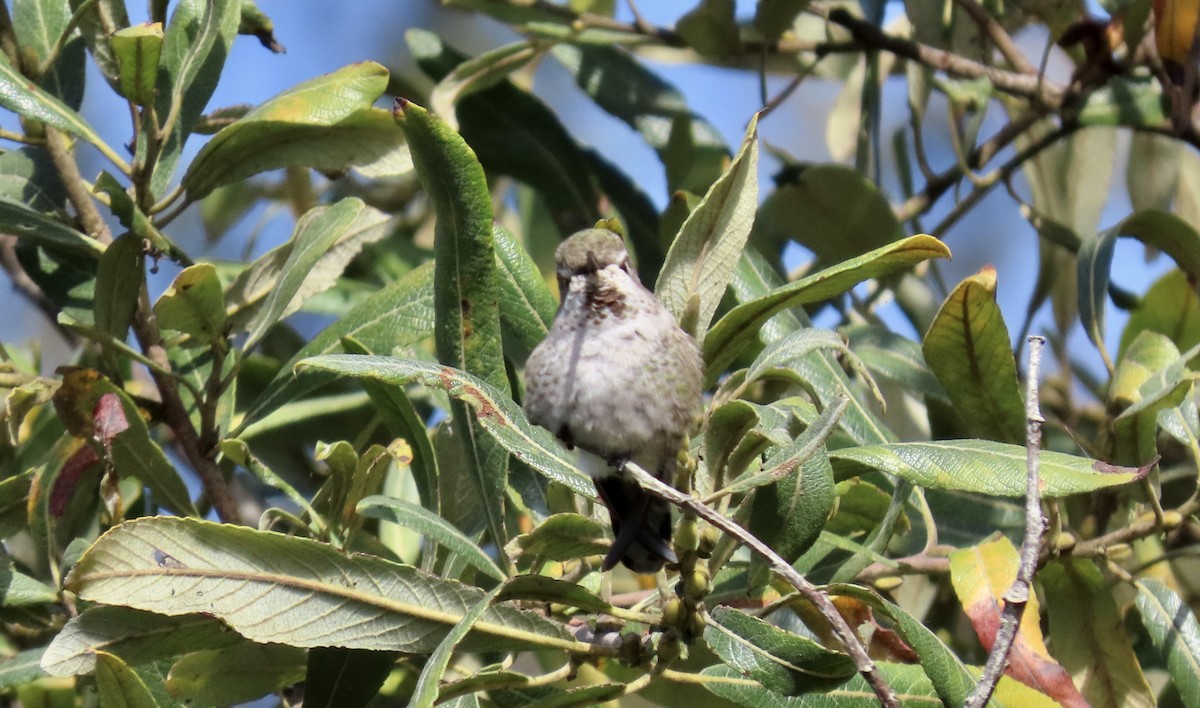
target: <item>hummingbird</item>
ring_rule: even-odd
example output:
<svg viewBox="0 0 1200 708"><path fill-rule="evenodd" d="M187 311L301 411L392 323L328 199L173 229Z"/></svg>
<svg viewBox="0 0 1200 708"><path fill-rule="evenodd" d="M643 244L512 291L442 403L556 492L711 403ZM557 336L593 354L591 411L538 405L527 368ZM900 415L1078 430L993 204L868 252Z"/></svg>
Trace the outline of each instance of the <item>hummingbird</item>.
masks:
<svg viewBox="0 0 1200 708"><path fill-rule="evenodd" d="M601 566L606 572L620 562L635 572L650 574L677 560L671 548L670 504L647 493L622 470L628 461L636 464L658 478L672 483L678 454L699 409L703 384L703 361L698 343L680 328L673 316L641 282L619 234L597 227L579 232L562 241L555 254L560 303L549 334L527 358L524 409L530 421L549 430L568 447L584 451L582 467L592 478L611 519L615 539Z"/></svg>

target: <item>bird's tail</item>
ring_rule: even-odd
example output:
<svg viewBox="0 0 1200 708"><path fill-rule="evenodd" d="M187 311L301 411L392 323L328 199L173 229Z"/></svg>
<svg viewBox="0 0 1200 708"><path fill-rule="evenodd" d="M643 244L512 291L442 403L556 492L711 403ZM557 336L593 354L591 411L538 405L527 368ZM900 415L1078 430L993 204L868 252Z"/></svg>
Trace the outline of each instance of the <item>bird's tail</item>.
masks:
<svg viewBox="0 0 1200 708"><path fill-rule="evenodd" d="M609 511L615 539L603 562L603 570L607 571L620 562L636 573L651 574L657 572L668 562L678 562L671 548L671 522L670 505L663 500L651 496L634 481L621 474L614 474L595 480L601 499Z"/></svg>

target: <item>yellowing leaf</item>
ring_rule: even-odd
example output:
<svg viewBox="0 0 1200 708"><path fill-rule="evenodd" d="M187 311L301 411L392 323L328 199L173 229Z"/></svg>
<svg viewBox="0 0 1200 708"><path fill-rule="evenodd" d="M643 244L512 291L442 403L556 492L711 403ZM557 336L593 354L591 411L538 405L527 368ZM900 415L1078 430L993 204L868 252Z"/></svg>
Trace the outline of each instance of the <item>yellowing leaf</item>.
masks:
<svg viewBox="0 0 1200 708"><path fill-rule="evenodd" d="M1019 561L1018 551L1006 537L997 535L981 544L952 552L949 556L951 579L954 589L985 650L991 651L1000 622L1004 595L1016 577ZM1031 593L1012 648L1006 673L1021 682L1057 699L1064 706L1082 707L1087 705L1072 682L1069 674L1049 655L1040 628L1040 608L1036 594Z"/></svg>

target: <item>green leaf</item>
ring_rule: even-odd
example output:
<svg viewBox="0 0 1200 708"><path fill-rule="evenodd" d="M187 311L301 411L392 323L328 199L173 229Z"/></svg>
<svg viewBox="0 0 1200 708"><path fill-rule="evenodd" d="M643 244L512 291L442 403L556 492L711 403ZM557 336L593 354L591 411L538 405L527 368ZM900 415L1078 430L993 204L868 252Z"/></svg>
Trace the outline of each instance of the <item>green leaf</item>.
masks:
<svg viewBox="0 0 1200 708"><path fill-rule="evenodd" d="M1118 237L1127 236L1166 252L1192 280L1200 278L1200 233L1178 216L1167 212L1148 210L1133 213L1115 226L1100 233L1097 237L1085 240L1080 249L1078 263L1079 297L1080 317L1089 336L1100 351L1106 351L1104 340L1105 330L1105 310L1115 242Z"/></svg>
<svg viewBox="0 0 1200 708"><path fill-rule="evenodd" d="M713 379L727 367L751 339L750 335L775 314L787 308L822 301L846 291L861 281L911 266L931 258L949 257L949 251L942 242L930 236L919 235L895 242L779 288L767 295L739 305L724 316L711 328L704 342L704 354L709 378Z"/></svg>
<svg viewBox="0 0 1200 708"><path fill-rule="evenodd" d="M575 79L578 84L601 108L634 128L658 154L666 169L669 194L681 189L698 194L705 193L724 170L724 163L730 153L717 129L687 107L685 97L673 86L649 71L625 50L611 46L558 44L551 53Z"/></svg>
<svg viewBox="0 0 1200 708"><path fill-rule="evenodd" d="M845 165L824 164L788 166L777 177L781 184L767 196L757 214L751 241L766 253L779 253L787 243L794 240L813 252L819 269L842 262L902 239L904 233L886 196L858 170Z"/></svg>
<svg viewBox="0 0 1200 708"><path fill-rule="evenodd" d="M1079 124L1085 126L1127 126L1137 128L1162 126L1170 121L1164 108L1167 104L1162 87L1157 81L1148 81L1146 76L1140 80L1132 80L1119 76L1114 76L1088 95L1079 112ZM1143 25L1131 16L1128 20L1133 31L1138 32ZM1132 14L1137 4L1130 4L1126 14ZM1137 154L1139 158L1148 157L1131 151L1131 155ZM1126 46L1138 46L1136 41ZM1130 36L1126 35L1124 39L1129 42ZM1131 148L1137 149L1136 142Z"/></svg>
<svg viewBox="0 0 1200 708"><path fill-rule="evenodd" d="M1154 700L1109 587L1092 559L1079 558L1049 563L1037 572L1044 592L1054 657L1072 676L1090 706L1153 706Z"/></svg>
<svg viewBox="0 0 1200 708"><path fill-rule="evenodd" d="M70 0L70 7L79 19L79 28L91 56L104 78L115 91L119 90L119 70L116 58L108 39L114 32L130 25L124 0L102 0L91 2L87 8L82 7L89 0Z"/></svg>
<svg viewBox="0 0 1200 708"><path fill-rule="evenodd" d="M982 440L951 440L919 443L896 443L839 449L829 454L836 468L848 471L862 468L877 469L927 488L976 492L989 495L1014 497L1023 496L1026 490L1026 451L1022 446ZM1043 498L1057 498L1125 484L1138 479L1138 469L1118 467L1076 456L1043 450L1039 458L1040 481Z"/></svg>
<svg viewBox="0 0 1200 708"><path fill-rule="evenodd" d="M599 195L590 177L590 165L582 149L548 106L535 96L506 80L461 97L454 113L458 121L458 131L475 152L488 173L508 175L533 187L543 197L560 230L566 233L593 226L601 215L598 209ZM444 43L435 34L419 29L409 29L404 37L418 65L432 79L440 82L466 65L485 60L483 56L472 60Z"/></svg>
<svg viewBox="0 0 1200 708"><path fill-rule="evenodd" d="M49 59L59 43L57 58L37 80L38 86L77 110L82 102L84 87L85 54L82 41L67 33L72 13L68 3L55 0L14 0L12 4L11 29L15 34L23 55L22 60L28 73L38 70Z"/></svg>
<svg viewBox="0 0 1200 708"><path fill-rule="evenodd" d="M161 327L186 333L200 342L218 342L224 335L226 316L221 284L214 266L207 262L186 268L178 274L172 284L155 303L154 312Z"/></svg>
<svg viewBox="0 0 1200 708"><path fill-rule="evenodd" d="M831 708L877 708L879 702L872 689L861 676L853 677L839 687L831 689L819 695L785 697L764 687L758 681L743 677L741 672L728 666L716 665L704 669L700 674L703 680L703 686L716 696L748 708L807 708L811 706L827 706ZM944 705L920 666L880 662L875 662L875 668L889 685L901 697L905 706L926 706L937 708Z"/></svg>
<svg viewBox="0 0 1200 708"><path fill-rule="evenodd" d="M733 0L701 0L692 10L680 17L676 24L676 30L688 45L701 55L720 58L733 56L740 52L741 46L738 26L735 19L735 4Z"/></svg>
<svg viewBox="0 0 1200 708"><path fill-rule="evenodd" d="M602 613L620 617L624 614L621 608L615 608L578 584L562 580L558 580L542 575L518 575L508 580L499 596L500 600L523 600L541 602L552 602L577 608L584 611Z"/></svg>
<svg viewBox="0 0 1200 708"><path fill-rule="evenodd" d="M305 677L306 656L304 650L284 645L266 645L242 642L231 647L198 651L187 654L172 666L166 685L171 695L187 705L227 706L247 703L283 687L297 683Z"/></svg>
<svg viewBox="0 0 1200 708"><path fill-rule="evenodd" d="M541 54L541 50L530 41L525 40L498 47L458 64L448 73L438 78L438 82L431 92L429 98L430 109L458 131L459 127L454 109L461 99L471 94L488 88L506 80L508 76L526 66Z"/></svg>
<svg viewBox="0 0 1200 708"><path fill-rule="evenodd" d="M381 420L392 434L409 442L412 446L412 459L409 466L413 474L413 480L423 507L427 509L437 509L441 506L438 494L438 461L425 423L404 388L386 385L370 380L360 380L360 384L367 393ZM347 339L343 343L348 354L371 354L357 342Z"/></svg>
<svg viewBox="0 0 1200 708"><path fill-rule="evenodd" d="M156 93L156 83L163 42L163 32L161 23L148 23L121 29L112 34L109 41L119 69L118 80L121 95L140 107L153 103Z"/></svg>
<svg viewBox="0 0 1200 708"><path fill-rule="evenodd" d="M134 234L128 233L112 242L101 256L98 264L95 290L96 294L93 305L96 327L124 341L134 316L145 275L143 240Z"/></svg>
<svg viewBox="0 0 1200 708"><path fill-rule="evenodd" d="M377 652L336 648L318 648L308 650L308 669L305 678L304 699L309 708L338 708L342 706L365 705L375 697L395 666L395 654L390 652Z"/></svg>
<svg viewBox="0 0 1200 708"><path fill-rule="evenodd" d="M51 212L63 205L66 199L66 191L47 151L43 147L27 146L22 148L0 152L0 199L16 202L41 213Z"/></svg>
<svg viewBox="0 0 1200 708"><path fill-rule="evenodd" d="M394 115L408 137L418 174L438 216L435 228L435 340L439 361L477 376L506 395L511 391L502 352L496 267L492 230L493 211L484 171L463 139L441 121L417 105L400 100ZM468 467L464 471L480 498L490 538L501 548L508 539L503 518L508 461L507 452L484 434L462 402L451 403L451 417L463 427L455 437Z"/></svg>
<svg viewBox="0 0 1200 708"><path fill-rule="evenodd" d="M342 339L356 340L371 351L390 353L393 348L404 348L430 336L434 326L433 303L433 263L428 263L413 270L355 306L312 339L289 360L248 409L242 422L232 434L237 436L248 424L260 419L289 401L306 394L336 379L332 374L316 371L298 378L293 375L293 365L306 358L343 351Z"/></svg>
<svg viewBox="0 0 1200 708"><path fill-rule="evenodd" d="M1176 138L1146 132L1134 131L1130 138L1129 158L1126 169L1126 185L1132 209L1136 212L1150 209L1169 211L1178 185L1181 163L1181 157Z"/></svg>
<svg viewBox="0 0 1200 708"><path fill-rule="evenodd" d="M489 577L502 581L506 578L504 572L473 542L460 531L438 515L416 504L399 499L376 495L367 497L358 503L356 511L363 516L388 521L412 530L437 543L470 565Z"/></svg>
<svg viewBox="0 0 1200 708"><path fill-rule="evenodd" d="M793 562L813 545L833 510L834 498L833 470L824 447L820 446L805 459L799 451L812 446L802 435L791 445L780 450L764 463L765 467L780 470L790 467L793 471L772 484L758 489L755 493L748 529L788 561Z"/></svg>
<svg viewBox="0 0 1200 708"><path fill-rule="evenodd" d="M1157 457L1158 412L1177 407L1192 388L1192 384L1200 375L1190 371L1189 362L1197 355L1194 349L1182 355L1167 337L1151 332L1144 332L1135 339L1120 362L1110 384L1110 409L1122 411L1112 420L1114 461L1123 464L1146 464Z"/></svg>
<svg viewBox="0 0 1200 708"><path fill-rule="evenodd" d="M116 154L99 136L81 116L57 98L34 85L11 66L6 57L0 54L0 105L28 119L39 121L63 131L77 136L94 145L119 166L124 166L124 162Z"/></svg>
<svg viewBox="0 0 1200 708"><path fill-rule="evenodd" d="M762 469L756 473L742 476L735 480L723 491L730 493L740 493L789 476L800 466L817 456L824 456L822 448L834 430L849 402L844 397L825 410L807 426L803 433L777 451L763 462ZM748 405L747 402L738 400L719 409L724 410L735 404ZM714 419L710 419L708 433L711 434Z"/></svg>
<svg viewBox="0 0 1200 708"><path fill-rule="evenodd" d="M161 124L175 120L174 127L161 150L152 180L152 189L155 194L162 194L168 185L180 158L184 143L213 94L236 35L240 19L241 0L180 0L175 6L165 32L157 84L156 112ZM144 134L137 146L137 158L144 159L148 146Z"/></svg>
<svg viewBox="0 0 1200 708"><path fill-rule="evenodd" d="M422 669L415 688L408 704L417 708L432 708L437 699L441 683L454 652L467 634L491 606L503 588L502 583L480 599L444 637Z"/></svg>
<svg viewBox="0 0 1200 708"><path fill-rule="evenodd" d="M862 375L878 399L880 394L863 363L835 331L810 328L791 333L765 347L745 373L745 380L747 384L765 377L781 378L807 384L808 380L800 373L806 360L815 352L822 350L830 350L848 367Z"/></svg>
<svg viewBox="0 0 1200 708"><path fill-rule="evenodd" d="M46 650L45 646L36 648L24 650L13 655L0 659L0 689L8 689L32 682L47 675L41 668L41 657Z"/></svg>
<svg viewBox="0 0 1200 708"><path fill-rule="evenodd" d="M386 68L374 61L351 65L292 87L257 107L232 124L220 130L201 150L189 166L183 178L183 185L193 199L204 197L217 187L263 172L288 166L305 166L327 171L337 171L353 166L365 167L372 174L401 174L411 167L404 142L404 135L385 110L371 108L386 88L389 74Z"/></svg>
<svg viewBox="0 0 1200 708"><path fill-rule="evenodd" d="M159 705L140 676L117 656L98 650L96 658L96 682L101 701L106 707L119 708L159 708Z"/></svg>
<svg viewBox="0 0 1200 708"><path fill-rule="evenodd" d="M20 241L43 247L49 250L81 255L95 259L105 249L98 242L50 217L45 216L22 203L5 197L0 197L0 228L6 233L16 236Z"/></svg>
<svg viewBox="0 0 1200 708"><path fill-rule="evenodd" d="M864 444L895 441L896 437L872 410L865 405L858 389L850 380L842 365L826 352L814 351L800 358L792 357L788 362L791 376L802 380L805 386L816 394L819 403L826 408L832 407L839 398L846 398L850 403L841 419L841 427L857 442ZM754 247L747 247L729 286L740 306L756 301L783 287L782 280L765 258ZM783 309L767 317L755 330L756 337L745 336L752 343L777 345L787 337L796 336L799 343L805 339L796 333L811 325L806 315ZM746 343L739 343L737 347L745 347Z"/></svg>
<svg viewBox="0 0 1200 708"><path fill-rule="evenodd" d="M596 520L574 513L558 513L550 516L530 532L515 537L504 550L510 557L531 556L538 559L553 561L573 560L605 553L611 545L605 537L604 526Z"/></svg>
<svg viewBox="0 0 1200 708"><path fill-rule="evenodd" d="M1161 654L1169 672L1174 686L1181 696L1184 705L1200 705L1200 626L1191 610L1176 593L1160 581L1152 578L1142 578L1135 583L1138 592L1136 603L1141 620L1156 647Z"/></svg>
<svg viewBox="0 0 1200 708"><path fill-rule="evenodd" d="M106 533L82 557L64 583L87 601L127 606L173 616L202 611L217 617L250 640L302 647L329 646L423 653L433 651L446 631L460 620L484 594L471 587L430 576L416 569L369 556L348 556L324 544L280 534L189 519L158 517L127 522ZM582 649L560 625L508 606L494 606L476 623L467 643L471 648L538 647L577 651Z"/></svg>
<svg viewBox="0 0 1200 708"><path fill-rule="evenodd" d="M328 355L305 359L296 365L296 373L306 375L312 370L337 373L343 376L371 379L395 386L417 383L444 391L471 409L479 423L508 451L550 480L562 484L578 494L590 499L595 499L595 490L590 478L578 471L549 431L529 424L520 408L506 395L474 376L452 368L424 362L367 356Z"/></svg>
<svg viewBox="0 0 1200 708"><path fill-rule="evenodd" d="M52 676L75 676L96 671L96 649L120 656L127 664L136 665L201 649L216 649L244 641L215 619L198 614L185 614L179 617L168 617L123 607L91 607L70 619L50 644L42 661L42 668Z"/></svg>
<svg viewBox="0 0 1200 708"><path fill-rule="evenodd" d="M837 585L828 587L832 594L856 599L894 622L895 630L905 642L916 652L921 666L945 705L963 706L976 681L957 655L944 644L933 631L898 606L886 600L867 588L849 585Z"/></svg>
<svg viewBox="0 0 1200 708"><path fill-rule="evenodd" d="M693 299L698 301L698 317L693 332L701 344L736 267L749 235L758 201L757 169L758 165L758 115L751 118L742 146L727 170L712 185L700 203L687 218L668 252L656 286L656 294L668 310L681 322Z"/></svg>
<svg viewBox="0 0 1200 708"><path fill-rule="evenodd" d="M810 4L811 0L760 0L755 7L754 27L760 31L766 41L777 41L785 32L791 29L796 19L805 8Z"/></svg>
<svg viewBox="0 0 1200 708"><path fill-rule="evenodd" d="M557 307L554 298L536 265L526 251L507 230L497 224L493 232L497 262L497 281L500 293L499 304L500 317L507 333L512 335L519 344L522 357L526 356L548 335Z"/></svg>
<svg viewBox="0 0 1200 708"><path fill-rule="evenodd" d="M896 383L913 393L948 402L948 396L927 363L920 343L894 332L881 325L852 325L838 330L846 337L848 347L859 359L875 378Z"/></svg>
<svg viewBox="0 0 1200 708"><path fill-rule="evenodd" d="M789 696L810 692L826 691L842 684L856 673L853 663L846 655L828 650L812 640L786 631L732 608L718 607L711 612L712 621L704 629L704 637L709 647L727 664L759 682L773 692Z"/></svg>
<svg viewBox="0 0 1200 708"><path fill-rule="evenodd" d="M302 293L302 288L310 283L314 270L336 244L348 235L356 236L365 230L373 230L381 226L382 216L377 210L368 207L357 197L347 197L327 207L317 207L305 213L297 222L286 257L263 303L247 326L249 332L243 346L243 351L250 351L289 310L298 309L300 303L293 303L294 298L310 294L311 286ZM324 290L337 277L323 272L319 289ZM344 268L346 259L341 257L339 265Z"/></svg>
<svg viewBox="0 0 1200 708"><path fill-rule="evenodd" d="M51 587L29 576L14 569L13 560L5 556L0 562L0 606L12 608L41 605L58 602L59 598L58 593Z"/></svg>
<svg viewBox="0 0 1200 708"><path fill-rule="evenodd" d="M1023 442L1025 435L1025 416L1009 334L995 297L996 271L988 267L962 281L946 299L925 336L923 344L924 357L953 403L972 436L1012 443Z"/></svg>
<svg viewBox="0 0 1200 708"><path fill-rule="evenodd" d="M298 491L291 484L267 467L264 463L251 453L249 446L242 439L228 438L220 442L218 447L225 458L248 470L263 483L281 492L300 509L307 514L317 529L323 529L326 523L322 516L313 509L308 499Z"/></svg>
<svg viewBox="0 0 1200 708"><path fill-rule="evenodd" d="M1200 300L1184 272L1178 269L1172 269L1151 285L1136 307L1132 311L1121 338L1117 359L1122 359L1134 339L1144 330L1167 335L1179 350L1187 350L1200 343Z"/></svg>

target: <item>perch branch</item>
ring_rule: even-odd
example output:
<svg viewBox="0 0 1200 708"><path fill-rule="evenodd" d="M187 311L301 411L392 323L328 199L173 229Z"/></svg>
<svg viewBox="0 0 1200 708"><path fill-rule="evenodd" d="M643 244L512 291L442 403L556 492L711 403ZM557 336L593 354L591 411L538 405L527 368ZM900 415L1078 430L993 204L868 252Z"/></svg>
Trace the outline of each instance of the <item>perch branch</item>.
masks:
<svg viewBox="0 0 1200 708"><path fill-rule="evenodd" d="M701 503L696 499L679 491L656 479L635 464L627 463L624 469L649 493L703 519L765 558L777 574L789 583L803 596L814 605L830 625L834 633L842 643L856 668L872 688L882 706L898 706L895 694L875 667L860 639L828 597L759 539L735 522Z"/></svg>

